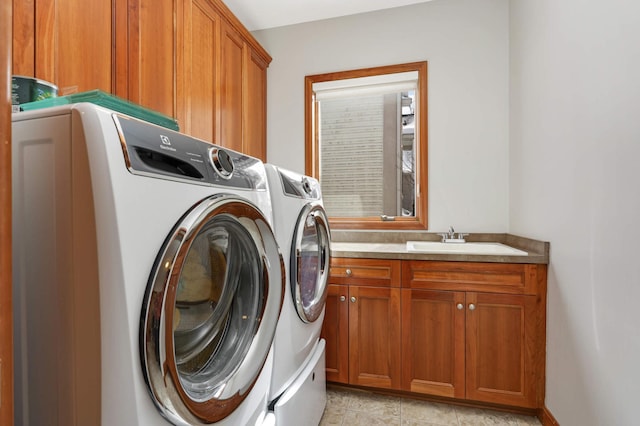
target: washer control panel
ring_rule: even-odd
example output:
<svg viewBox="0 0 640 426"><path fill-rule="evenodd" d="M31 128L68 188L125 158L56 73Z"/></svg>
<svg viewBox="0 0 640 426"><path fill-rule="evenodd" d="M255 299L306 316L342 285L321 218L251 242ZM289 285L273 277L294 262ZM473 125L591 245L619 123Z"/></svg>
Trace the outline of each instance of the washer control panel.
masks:
<svg viewBox="0 0 640 426"><path fill-rule="evenodd" d="M132 173L165 179L188 181L193 183L198 182L205 185L219 185L239 188L266 189L266 181L263 163L257 159L147 122L114 113L113 118L118 131L127 169Z"/></svg>

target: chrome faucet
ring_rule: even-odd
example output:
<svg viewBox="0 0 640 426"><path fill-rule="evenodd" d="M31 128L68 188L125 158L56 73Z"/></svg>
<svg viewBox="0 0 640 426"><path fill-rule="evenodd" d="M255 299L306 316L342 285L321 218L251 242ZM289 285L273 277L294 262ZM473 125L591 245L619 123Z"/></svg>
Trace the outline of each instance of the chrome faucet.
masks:
<svg viewBox="0 0 640 426"><path fill-rule="evenodd" d="M466 242L465 237L469 235L468 233L456 233L453 227L451 226L450 225L449 231L445 233L439 233L439 234L442 238L441 242L446 243L462 243Z"/></svg>
<svg viewBox="0 0 640 426"><path fill-rule="evenodd" d="M455 231L453 227L451 225L448 232L448 238L451 239L455 239Z"/></svg>

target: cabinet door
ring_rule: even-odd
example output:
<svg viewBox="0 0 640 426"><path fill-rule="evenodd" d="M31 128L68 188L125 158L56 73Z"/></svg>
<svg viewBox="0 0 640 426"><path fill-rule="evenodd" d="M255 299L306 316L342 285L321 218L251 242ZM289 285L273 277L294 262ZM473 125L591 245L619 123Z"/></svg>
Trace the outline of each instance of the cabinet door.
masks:
<svg viewBox="0 0 640 426"><path fill-rule="evenodd" d="M221 20L219 16L206 0L186 0L184 10L183 25L178 28L178 35L183 38L183 52L178 57L177 69L178 117L182 131L193 136L213 143L217 137L218 124L217 117L218 106L215 94L220 64L218 60Z"/></svg>
<svg viewBox="0 0 640 426"><path fill-rule="evenodd" d="M13 0L12 13L11 17L13 26L11 59L12 63L10 74L26 76L35 76L35 4L34 0Z"/></svg>
<svg viewBox="0 0 640 426"><path fill-rule="evenodd" d="M348 383L348 306L347 302L348 294L348 287L341 285L328 285L328 293L325 308L325 315L320 337L326 340L325 356L326 368L326 377L327 381L344 383Z"/></svg>
<svg viewBox="0 0 640 426"><path fill-rule="evenodd" d="M400 389L401 356L400 321L400 288L387 288L352 286L349 291L349 383L358 385L394 389Z"/></svg>
<svg viewBox="0 0 640 426"><path fill-rule="evenodd" d="M465 398L465 292L417 290L402 289L402 344L403 352L402 375L402 389L408 391L448 397Z"/></svg>
<svg viewBox="0 0 640 426"><path fill-rule="evenodd" d="M267 156L266 147L266 133L267 129L266 120L266 87L267 83L266 78L266 72L267 64L262 57L258 56L253 49L246 48L247 58L246 62L247 66L245 82L246 90L244 90L244 104L245 104L243 121L244 123L244 139L243 144L245 153L265 161Z"/></svg>
<svg viewBox="0 0 640 426"><path fill-rule="evenodd" d="M25 48L28 55L34 55L32 60L19 54L14 62L17 66L15 71L49 81L57 85L61 94L72 91L79 92L96 89L111 93L113 77L112 44L113 32L112 22L113 18L112 0L38 0L29 3L29 8L21 5L16 16L21 22L25 22L27 16L33 12L34 24L29 23L23 30L27 32L16 30L14 34L14 48L22 50L21 43L26 42Z"/></svg>
<svg viewBox="0 0 640 426"><path fill-rule="evenodd" d="M175 60L182 51L177 49L175 19L178 9L181 4L178 0L127 0L126 16L123 10L125 0L119 0L116 4L116 57L118 73L115 94L145 107L172 117L176 117Z"/></svg>
<svg viewBox="0 0 640 426"><path fill-rule="evenodd" d="M541 359L535 352L543 347L537 340L536 329L536 296L530 296L478 293L467 293L466 302L467 373L466 378L466 399L526 407L536 407L536 359Z"/></svg>
<svg viewBox="0 0 640 426"><path fill-rule="evenodd" d="M219 140L213 140L217 144L241 152L243 151L243 129L242 125L243 111L243 77L244 43L238 32L226 22L222 22L221 45L221 64L219 85L216 89L220 107L220 129Z"/></svg>

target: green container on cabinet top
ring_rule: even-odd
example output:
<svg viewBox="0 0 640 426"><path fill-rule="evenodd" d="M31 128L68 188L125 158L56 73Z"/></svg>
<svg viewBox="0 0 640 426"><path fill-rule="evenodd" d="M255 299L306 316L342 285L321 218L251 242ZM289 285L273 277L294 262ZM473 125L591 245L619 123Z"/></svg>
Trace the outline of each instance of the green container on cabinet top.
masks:
<svg viewBox="0 0 640 426"><path fill-rule="evenodd" d="M11 85L11 96L13 111L16 112L20 110L20 106L24 104L51 98L56 97L58 90L57 86L49 82L31 77L17 75L13 75Z"/></svg>
<svg viewBox="0 0 640 426"><path fill-rule="evenodd" d="M26 111L69 104L75 103L86 102L92 103L154 124L177 131L179 131L179 127L177 121L173 118L118 97L98 90L83 92L24 104L20 105L22 110Z"/></svg>

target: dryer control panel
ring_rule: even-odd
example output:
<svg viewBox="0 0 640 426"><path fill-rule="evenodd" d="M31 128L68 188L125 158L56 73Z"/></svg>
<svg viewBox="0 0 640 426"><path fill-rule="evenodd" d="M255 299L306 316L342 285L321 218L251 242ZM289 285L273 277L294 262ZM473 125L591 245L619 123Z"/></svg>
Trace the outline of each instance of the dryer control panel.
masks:
<svg viewBox="0 0 640 426"><path fill-rule="evenodd" d="M309 200L317 200L321 199L321 191L319 182L313 177L302 175L289 171L278 168L278 172L283 185L283 190L286 195Z"/></svg>
<svg viewBox="0 0 640 426"><path fill-rule="evenodd" d="M218 185L237 188L258 189L266 189L264 166L260 160L147 122L114 113L113 118L119 134L127 169L132 173L151 177L200 183L206 185Z"/></svg>

